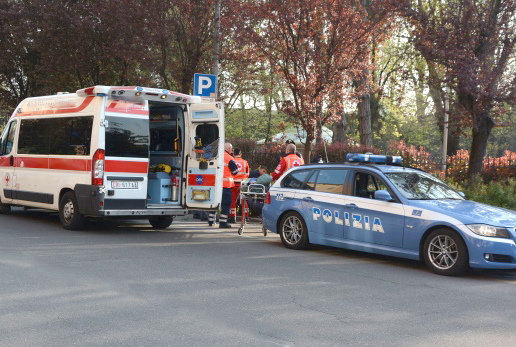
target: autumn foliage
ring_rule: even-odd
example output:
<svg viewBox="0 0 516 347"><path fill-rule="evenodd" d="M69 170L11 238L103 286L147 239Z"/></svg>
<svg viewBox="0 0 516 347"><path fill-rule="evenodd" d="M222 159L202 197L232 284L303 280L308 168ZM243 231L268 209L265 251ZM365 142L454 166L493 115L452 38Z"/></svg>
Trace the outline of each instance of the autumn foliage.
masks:
<svg viewBox="0 0 516 347"><path fill-rule="evenodd" d="M375 7L371 8L373 15L368 16L360 2L349 0L313 0L309 1L289 0L243 2L235 8L233 20L237 28L234 38L249 55L253 57L257 63L272 67L275 73L280 74L289 94L277 105L307 132L307 143L304 154L308 158L312 141L319 134L322 124L332 123L344 107L344 101L357 96L348 94L351 82L362 77L363 72L372 68L367 58L371 48L370 42L373 35L379 39L383 36L387 24L388 12L382 1L375 1Z"/></svg>

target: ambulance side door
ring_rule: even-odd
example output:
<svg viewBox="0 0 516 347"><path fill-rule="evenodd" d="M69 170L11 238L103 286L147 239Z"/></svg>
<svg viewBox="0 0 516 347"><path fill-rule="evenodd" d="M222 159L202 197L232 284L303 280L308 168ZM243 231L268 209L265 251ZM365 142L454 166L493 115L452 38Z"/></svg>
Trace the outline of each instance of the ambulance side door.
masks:
<svg viewBox="0 0 516 347"><path fill-rule="evenodd" d="M224 125L224 111L222 102L210 102L210 103L189 104L185 125L187 129L185 139L185 166L184 195L185 207L192 209L215 209L220 206L222 195L222 181L224 165L224 144L225 140Z"/></svg>
<svg viewBox="0 0 516 347"><path fill-rule="evenodd" d="M12 193L14 189L14 160L16 133L18 127L18 123L17 119L14 119L7 124L0 139L0 185L1 189L0 194L1 202L6 203L12 202Z"/></svg>

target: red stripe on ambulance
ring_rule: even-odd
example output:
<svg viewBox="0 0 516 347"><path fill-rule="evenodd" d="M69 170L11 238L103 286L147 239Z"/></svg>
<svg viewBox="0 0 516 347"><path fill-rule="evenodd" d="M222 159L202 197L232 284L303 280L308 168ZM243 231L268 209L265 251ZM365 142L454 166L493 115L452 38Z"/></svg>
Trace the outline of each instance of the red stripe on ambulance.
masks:
<svg viewBox="0 0 516 347"><path fill-rule="evenodd" d="M193 174L189 174L188 177L188 182L189 186L215 186L216 182L216 176L214 175L207 175Z"/></svg>
<svg viewBox="0 0 516 347"><path fill-rule="evenodd" d="M73 159L53 158L49 158L49 169L60 170L84 171L91 171L92 161L89 159Z"/></svg>
<svg viewBox="0 0 516 347"><path fill-rule="evenodd" d="M144 174L148 173L148 162L121 161L117 160L106 160L105 165L105 172L116 173L140 173Z"/></svg>
<svg viewBox="0 0 516 347"><path fill-rule="evenodd" d="M22 157L16 157L14 160L15 167L25 168L44 169L48 169L48 158Z"/></svg>
<svg viewBox="0 0 516 347"><path fill-rule="evenodd" d="M86 97L82 103L77 107L72 108L56 109L28 112L19 112L15 115L18 116L23 116L44 115L58 114L67 113L76 113L82 111L93 101L94 97Z"/></svg>

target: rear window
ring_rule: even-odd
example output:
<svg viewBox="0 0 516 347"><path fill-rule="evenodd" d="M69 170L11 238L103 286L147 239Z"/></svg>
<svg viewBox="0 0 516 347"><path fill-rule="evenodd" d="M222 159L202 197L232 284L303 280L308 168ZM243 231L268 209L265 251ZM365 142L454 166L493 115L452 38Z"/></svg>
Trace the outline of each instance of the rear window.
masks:
<svg viewBox="0 0 516 347"><path fill-rule="evenodd" d="M105 153L106 156L121 157L144 158L149 158L149 121L146 119L107 116L108 125L105 132L105 140L106 144Z"/></svg>
<svg viewBox="0 0 516 347"><path fill-rule="evenodd" d="M282 182L282 187L287 188L293 188L297 189L301 188L301 187L308 176L312 171L310 170L296 170L287 176Z"/></svg>

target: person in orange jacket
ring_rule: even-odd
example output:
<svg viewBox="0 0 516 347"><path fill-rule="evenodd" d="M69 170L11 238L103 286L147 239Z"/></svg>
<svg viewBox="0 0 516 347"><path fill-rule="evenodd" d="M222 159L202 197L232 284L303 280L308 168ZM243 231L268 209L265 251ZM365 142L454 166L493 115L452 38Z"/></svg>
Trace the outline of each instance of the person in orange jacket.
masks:
<svg viewBox="0 0 516 347"><path fill-rule="evenodd" d="M239 172L235 175L234 180L235 185L232 189L232 201L230 209L230 217L229 222L234 223L236 222L236 216L237 204L240 194L240 190L241 182L245 179L249 177L249 173L250 171L249 166L247 161L242 158L241 151L238 147L233 150L234 160L239 168ZM248 215L248 209L246 209L246 218Z"/></svg>
<svg viewBox="0 0 516 347"><path fill-rule="evenodd" d="M304 161L301 157L296 154L296 148L295 144L289 143L286 148L287 155L281 159L279 164L271 175L274 181L279 178L287 171L291 168L299 166L304 165Z"/></svg>
<svg viewBox="0 0 516 347"><path fill-rule="evenodd" d="M234 186L234 176L240 171L232 156L233 148L232 143L226 143L224 147L225 150L224 155L223 187L223 191L221 205L221 212L219 218L219 228L232 228L228 221L229 212L232 199L232 189ZM216 212L210 212L208 219L208 223L210 227L214 224L216 216Z"/></svg>

